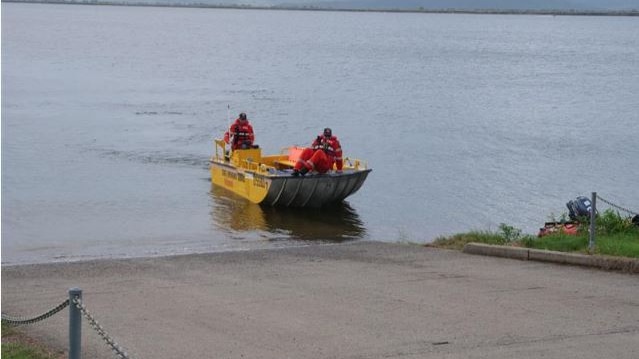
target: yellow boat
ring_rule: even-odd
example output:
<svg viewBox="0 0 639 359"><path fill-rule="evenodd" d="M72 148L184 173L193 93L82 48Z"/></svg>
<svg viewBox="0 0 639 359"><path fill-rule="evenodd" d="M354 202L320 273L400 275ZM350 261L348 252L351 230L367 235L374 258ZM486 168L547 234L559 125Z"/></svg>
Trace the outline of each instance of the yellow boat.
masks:
<svg viewBox="0 0 639 359"><path fill-rule="evenodd" d="M261 148L237 149L228 154L226 150L226 143L220 139L215 139L215 153L210 160L211 180L213 184L224 188L254 203L287 207L321 207L332 203L339 202L360 189L371 170L367 164L357 159L345 158L343 170L340 174L334 171L324 174L309 173L305 176L292 176L292 170L303 148L295 146L287 148L280 154L262 156Z"/></svg>

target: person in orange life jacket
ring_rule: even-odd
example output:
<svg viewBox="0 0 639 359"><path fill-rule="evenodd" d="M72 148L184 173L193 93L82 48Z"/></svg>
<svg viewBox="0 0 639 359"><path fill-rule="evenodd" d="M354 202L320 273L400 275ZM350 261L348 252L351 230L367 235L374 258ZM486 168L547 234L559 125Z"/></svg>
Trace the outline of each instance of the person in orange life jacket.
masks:
<svg viewBox="0 0 639 359"><path fill-rule="evenodd" d="M247 149L253 147L254 138L254 134L252 126L249 122L245 113L240 113L239 116L224 135L224 140L228 145L230 142L232 150L241 149Z"/></svg>
<svg viewBox="0 0 639 359"><path fill-rule="evenodd" d="M325 128L322 134L315 139L310 148L304 149L295 165L293 172L293 176L304 175L310 171L315 171L319 173L325 173L332 169L335 164L338 173L342 173L343 163L341 146L336 136L333 136L331 128Z"/></svg>

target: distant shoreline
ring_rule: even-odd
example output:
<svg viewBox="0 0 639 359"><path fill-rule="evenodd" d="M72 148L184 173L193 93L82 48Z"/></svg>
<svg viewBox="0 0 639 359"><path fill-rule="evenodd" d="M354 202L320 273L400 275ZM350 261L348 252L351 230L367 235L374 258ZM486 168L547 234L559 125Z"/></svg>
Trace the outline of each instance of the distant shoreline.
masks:
<svg viewBox="0 0 639 359"><path fill-rule="evenodd" d="M32 3L49 4L82 5L124 6L147 7L202 8L227 9L260 10L305 11L351 12L399 13L464 14L521 15L543 15L566 16L639 16L639 10L615 11L591 10L502 10L497 9L475 10L449 9L426 9L422 8L410 9L360 9L356 8L348 9L308 6L261 6L239 5L222 5L195 3L186 4L172 3L156 3L132 2L101 0L2 0L3 3Z"/></svg>

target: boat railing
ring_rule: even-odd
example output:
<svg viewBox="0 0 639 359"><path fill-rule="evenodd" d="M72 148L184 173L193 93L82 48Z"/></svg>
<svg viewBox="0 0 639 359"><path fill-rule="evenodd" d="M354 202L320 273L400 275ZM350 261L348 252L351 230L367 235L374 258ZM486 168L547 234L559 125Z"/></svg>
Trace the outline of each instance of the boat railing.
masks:
<svg viewBox="0 0 639 359"><path fill-rule="evenodd" d="M252 158L242 158L242 156L234 156L233 151L229 148L228 150L226 142L222 139L214 139L215 149L215 153L211 160L228 162L231 161L236 166L245 170L252 171L258 173L266 174L269 173L269 169L273 170L274 167L256 161Z"/></svg>
<svg viewBox="0 0 639 359"><path fill-rule="evenodd" d="M221 160L226 156L231 155L226 153L226 142L222 139L216 139L214 140L215 148L215 155L214 159L217 160ZM221 150L221 156L219 152L219 151Z"/></svg>
<svg viewBox="0 0 639 359"><path fill-rule="evenodd" d="M346 166L351 167L357 170L364 170L368 169L368 165L367 162L354 158L345 157L343 161Z"/></svg>
<svg viewBox="0 0 639 359"><path fill-rule="evenodd" d="M231 161L237 166L250 171L266 174L276 168L269 163L269 164L262 163L252 158L241 158L242 156L236 157L233 155L233 151L227 148L226 142L222 139L214 139L215 149L215 153L211 160L230 162ZM283 147L280 154L288 154L288 160L284 159L285 160L274 161L274 163L285 163L291 166L304 148L297 146ZM344 167L356 170L364 170L368 169L368 163L356 158L344 157Z"/></svg>
<svg viewBox="0 0 639 359"><path fill-rule="evenodd" d="M256 162L252 160L245 160L241 161L240 166L245 169L251 171L258 173L262 173L266 174L269 173L269 168L273 169L275 168L271 166L267 166L266 164Z"/></svg>

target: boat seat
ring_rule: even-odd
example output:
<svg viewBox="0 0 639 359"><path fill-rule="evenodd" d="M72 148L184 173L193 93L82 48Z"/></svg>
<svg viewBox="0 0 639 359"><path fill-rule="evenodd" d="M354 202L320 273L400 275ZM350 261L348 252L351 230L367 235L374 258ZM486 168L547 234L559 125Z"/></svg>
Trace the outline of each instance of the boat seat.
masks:
<svg viewBox="0 0 639 359"><path fill-rule="evenodd" d="M284 160L278 160L274 161L274 164L279 168L293 168L295 165L296 161L286 159Z"/></svg>
<svg viewBox="0 0 639 359"><path fill-rule="evenodd" d="M303 152L305 148L297 146L293 146L288 148L287 159L281 159L274 161L275 166L279 169L289 169L294 167L300 157L301 153Z"/></svg>

